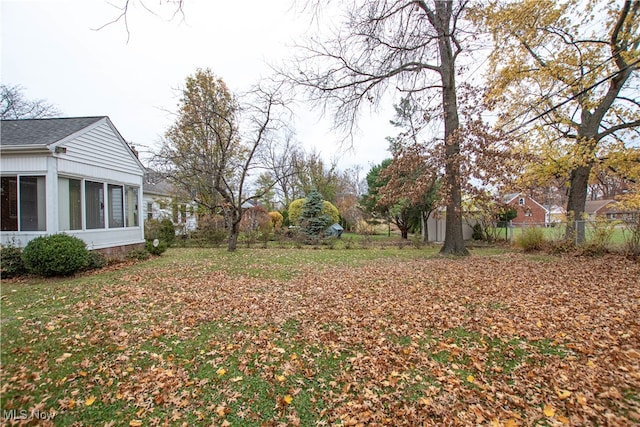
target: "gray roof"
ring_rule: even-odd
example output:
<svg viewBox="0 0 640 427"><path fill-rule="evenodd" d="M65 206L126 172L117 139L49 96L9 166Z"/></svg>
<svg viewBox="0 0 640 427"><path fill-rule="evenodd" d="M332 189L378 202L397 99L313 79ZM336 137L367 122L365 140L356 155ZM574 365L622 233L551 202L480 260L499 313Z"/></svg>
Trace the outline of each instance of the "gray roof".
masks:
<svg viewBox="0 0 640 427"><path fill-rule="evenodd" d="M145 181L143 184L143 189L144 193L170 197L174 195L175 191L173 185L166 180L162 180L155 182L149 182Z"/></svg>
<svg viewBox="0 0 640 427"><path fill-rule="evenodd" d="M105 115L100 117L57 118L45 119L34 119L2 120L0 123L0 145L7 146L25 146L48 145L55 143L77 132L106 117Z"/></svg>
<svg viewBox="0 0 640 427"><path fill-rule="evenodd" d="M616 201L611 199L607 199L605 200L587 200L585 203L585 213L589 214L593 214L596 213L601 209L607 205Z"/></svg>

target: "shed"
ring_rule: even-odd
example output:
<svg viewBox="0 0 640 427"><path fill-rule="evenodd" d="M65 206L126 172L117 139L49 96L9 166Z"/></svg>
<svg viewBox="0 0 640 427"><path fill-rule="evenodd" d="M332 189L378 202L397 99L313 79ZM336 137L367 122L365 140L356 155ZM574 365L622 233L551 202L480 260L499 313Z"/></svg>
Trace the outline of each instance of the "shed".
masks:
<svg viewBox="0 0 640 427"><path fill-rule="evenodd" d="M334 223L325 230L325 235L328 237L335 237L340 238L344 230L344 228L339 224L338 223Z"/></svg>
<svg viewBox="0 0 640 427"><path fill-rule="evenodd" d="M144 243L143 222L140 217L144 168L136 154L126 142L107 116L65 118L6 120L0 122L1 217L0 240L2 244L13 244L24 247L32 238L64 232L82 239L89 249L99 249L109 253L126 250L130 247L137 247Z"/></svg>

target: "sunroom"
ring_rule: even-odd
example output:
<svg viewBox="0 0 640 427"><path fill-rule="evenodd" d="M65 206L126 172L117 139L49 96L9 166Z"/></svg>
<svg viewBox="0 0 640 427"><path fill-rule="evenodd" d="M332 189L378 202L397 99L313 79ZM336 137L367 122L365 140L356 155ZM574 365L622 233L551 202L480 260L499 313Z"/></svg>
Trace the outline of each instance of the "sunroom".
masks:
<svg viewBox="0 0 640 427"><path fill-rule="evenodd" d="M15 120L2 120L0 129L1 201L1 243L24 246L34 237L62 232L82 238L90 249L98 249L109 253L126 250L144 243L143 224L140 214L144 169L136 154L120 135L108 117L83 117L77 118Z"/></svg>

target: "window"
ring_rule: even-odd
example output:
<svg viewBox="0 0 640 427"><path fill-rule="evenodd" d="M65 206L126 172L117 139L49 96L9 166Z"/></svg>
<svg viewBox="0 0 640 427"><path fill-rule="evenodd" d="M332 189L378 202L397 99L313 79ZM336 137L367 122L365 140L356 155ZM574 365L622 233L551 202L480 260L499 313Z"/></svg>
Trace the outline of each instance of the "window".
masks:
<svg viewBox="0 0 640 427"><path fill-rule="evenodd" d="M46 201L45 180L45 176L20 176L16 177L2 177L1 183L2 203L2 231L46 231Z"/></svg>
<svg viewBox="0 0 640 427"><path fill-rule="evenodd" d="M527 208L525 211L525 215L526 217L530 217L532 216L532 212L530 208Z"/></svg>
<svg viewBox="0 0 640 427"><path fill-rule="evenodd" d="M122 186L108 184L108 195L109 217L109 228L115 228L124 227L124 211L123 190Z"/></svg>
<svg viewBox="0 0 640 427"><path fill-rule="evenodd" d="M45 185L45 176L37 177L19 177L20 194L20 227L21 231L46 231L46 208Z"/></svg>
<svg viewBox="0 0 640 427"><path fill-rule="evenodd" d="M17 177L1 177L1 231L18 231L17 186Z"/></svg>
<svg viewBox="0 0 640 427"><path fill-rule="evenodd" d="M85 181L85 195L86 225L87 229L105 228L104 207L104 186L102 183L89 181Z"/></svg>
<svg viewBox="0 0 640 427"><path fill-rule="evenodd" d="M138 200L138 188L134 187L126 186L125 189L125 198L126 214L125 219L126 223L126 227L136 227L139 225Z"/></svg>
<svg viewBox="0 0 640 427"><path fill-rule="evenodd" d="M152 202L148 202L147 205L147 219L149 220L153 219L153 204Z"/></svg>
<svg viewBox="0 0 640 427"><path fill-rule="evenodd" d="M519 198L518 204L522 206L524 206L525 202L525 199L523 198Z"/></svg>
<svg viewBox="0 0 640 427"><path fill-rule="evenodd" d="M59 227L61 231L70 230L78 230L82 229L82 217L81 180L65 178L59 178L59 184L58 188L59 196L59 202L58 206L59 214Z"/></svg>

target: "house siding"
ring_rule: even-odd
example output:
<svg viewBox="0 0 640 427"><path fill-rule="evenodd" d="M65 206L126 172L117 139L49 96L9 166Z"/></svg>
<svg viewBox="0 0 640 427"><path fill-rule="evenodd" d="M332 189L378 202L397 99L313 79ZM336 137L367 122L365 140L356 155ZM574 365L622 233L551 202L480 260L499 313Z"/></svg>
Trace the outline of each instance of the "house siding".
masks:
<svg viewBox="0 0 640 427"><path fill-rule="evenodd" d="M59 172L63 172L93 176L97 178L103 178L114 177L115 180L122 181L125 175L131 175L131 171L136 171L135 176L142 176L143 172L139 168L138 164L129 152L129 148L119 139L106 121L100 121L97 126L76 138L57 144L67 149L66 153L57 155L59 159Z"/></svg>
<svg viewBox="0 0 640 427"><path fill-rule="evenodd" d="M9 175L35 173L45 174L47 170L47 155L32 156L5 154L3 153L0 157L0 170L3 175Z"/></svg>

